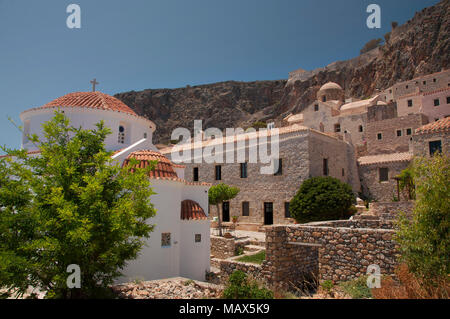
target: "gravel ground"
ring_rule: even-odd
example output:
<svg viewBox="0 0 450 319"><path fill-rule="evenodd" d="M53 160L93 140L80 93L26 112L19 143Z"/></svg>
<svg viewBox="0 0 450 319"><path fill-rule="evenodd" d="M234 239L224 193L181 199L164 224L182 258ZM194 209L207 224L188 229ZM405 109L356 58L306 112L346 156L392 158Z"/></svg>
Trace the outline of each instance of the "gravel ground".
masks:
<svg viewBox="0 0 450 319"><path fill-rule="evenodd" d="M195 281L184 278L172 278L168 279L151 281L147 281L136 283L128 283L114 286L113 290L118 294L119 298L130 299L210 299L220 298L223 288L222 286L203 282Z"/></svg>

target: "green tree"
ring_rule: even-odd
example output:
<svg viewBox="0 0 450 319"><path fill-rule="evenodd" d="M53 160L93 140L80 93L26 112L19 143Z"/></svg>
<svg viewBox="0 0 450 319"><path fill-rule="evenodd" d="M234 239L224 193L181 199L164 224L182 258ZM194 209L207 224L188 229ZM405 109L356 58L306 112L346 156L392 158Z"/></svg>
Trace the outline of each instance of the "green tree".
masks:
<svg viewBox="0 0 450 319"><path fill-rule="evenodd" d="M412 172L416 190L416 201L412 219L404 215L399 218L399 228L396 239L400 245L400 250L403 261L407 264L409 270L425 283L431 286L443 281L448 284L448 277L450 273L450 236L449 232L450 218L450 160L448 156L438 154L430 158L416 158L413 163Z"/></svg>
<svg viewBox="0 0 450 319"><path fill-rule="evenodd" d="M351 206L356 200L351 188L348 184L344 183L337 179L332 177L313 177L303 182L300 188L290 203L290 211L295 220L300 223L304 223L314 221L319 221L341 219L347 218L351 216Z"/></svg>
<svg viewBox="0 0 450 319"><path fill-rule="evenodd" d="M239 192L239 188L233 186L229 186L223 183L215 185L210 188L208 193L209 203L211 205L215 205L217 210L218 218L219 235L222 236L222 228L220 212L220 205L224 202L228 201L236 197Z"/></svg>
<svg viewBox="0 0 450 319"><path fill-rule="evenodd" d="M78 298L101 297L129 260L135 259L154 226L147 223L147 219L155 215L155 210L149 199L152 194L146 169L131 169L132 165L122 168L111 159L112 152L105 151L104 140L111 131L100 122L94 131L71 127L68 119L61 113L57 112L52 120L43 124L44 139L40 141L36 135L29 137L40 149L39 157L28 156L26 150L3 149L10 156L0 159L0 287L23 294L29 285L47 291L48 298ZM72 264L79 265L81 274L81 288L68 289L66 282L68 276L67 267Z"/></svg>
<svg viewBox="0 0 450 319"><path fill-rule="evenodd" d="M398 178L400 191L406 191L408 195L408 199L412 200L415 199L415 188L413 175L413 171L411 167L409 167L404 170L397 176Z"/></svg>

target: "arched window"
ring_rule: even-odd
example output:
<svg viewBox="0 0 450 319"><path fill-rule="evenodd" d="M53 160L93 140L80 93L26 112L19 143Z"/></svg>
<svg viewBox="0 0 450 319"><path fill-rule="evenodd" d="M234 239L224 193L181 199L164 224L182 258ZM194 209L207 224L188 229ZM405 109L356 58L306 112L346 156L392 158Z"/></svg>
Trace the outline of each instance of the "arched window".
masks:
<svg viewBox="0 0 450 319"><path fill-rule="evenodd" d="M124 144L125 140L125 130L124 126L120 125L119 128L118 139L118 143L123 144Z"/></svg>

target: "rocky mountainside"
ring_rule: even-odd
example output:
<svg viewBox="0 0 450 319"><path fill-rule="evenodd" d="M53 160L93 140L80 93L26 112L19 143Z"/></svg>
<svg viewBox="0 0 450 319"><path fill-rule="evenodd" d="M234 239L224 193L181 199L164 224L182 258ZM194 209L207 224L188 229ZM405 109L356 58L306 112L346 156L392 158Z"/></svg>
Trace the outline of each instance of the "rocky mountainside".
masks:
<svg viewBox="0 0 450 319"><path fill-rule="evenodd" d="M176 127L184 127L193 130L193 120L199 119L203 120L203 128L214 127L221 129L236 127L247 127L257 120L266 117L273 117L274 108L280 100L284 92L286 80L276 81L238 82L232 81L174 89L148 89L143 91L120 93L115 96L133 109L138 113L154 121L157 127L154 137L154 143L166 143L170 141L170 134Z"/></svg>
<svg viewBox="0 0 450 319"><path fill-rule="evenodd" d="M435 5L424 9L403 25L392 30L388 41L381 47L350 60L335 62L323 68L311 71L298 70L290 73L289 80L246 82L231 81L176 89L151 89L138 92L128 92L115 95L139 114L147 117L158 124L154 142L169 142L172 130L179 126L192 129L194 119L203 119L204 128L213 126L222 129L229 127L247 127L257 120L279 119L291 112L296 113L301 111L315 99L316 93L320 86L329 81L337 82L344 88L347 97L365 98L400 81L410 80L415 77L440 71L449 68L450 54L450 0L444 0Z"/></svg>

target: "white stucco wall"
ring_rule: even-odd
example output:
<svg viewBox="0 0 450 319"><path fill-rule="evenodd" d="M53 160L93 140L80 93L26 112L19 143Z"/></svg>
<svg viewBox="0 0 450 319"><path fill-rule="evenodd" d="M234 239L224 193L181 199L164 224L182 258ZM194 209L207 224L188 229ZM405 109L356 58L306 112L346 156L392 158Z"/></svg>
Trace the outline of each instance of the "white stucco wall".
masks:
<svg viewBox="0 0 450 319"><path fill-rule="evenodd" d="M111 129L113 133L106 137L105 143L108 150L117 150L128 146L142 139L146 132L148 144L152 146L152 134L156 127L154 123L144 118L120 112L89 108L75 107L61 107L60 109L70 120L70 124L75 127L82 127L85 129L94 129L96 124L102 119L106 127ZM20 115L21 119L24 124L24 129L30 134L37 134L40 139L43 139L42 124L50 120L54 117L55 108L50 109L42 109L26 111ZM118 142L119 125L125 126L125 141L123 144ZM38 148L27 140L23 136L22 143L22 147L31 151Z"/></svg>

